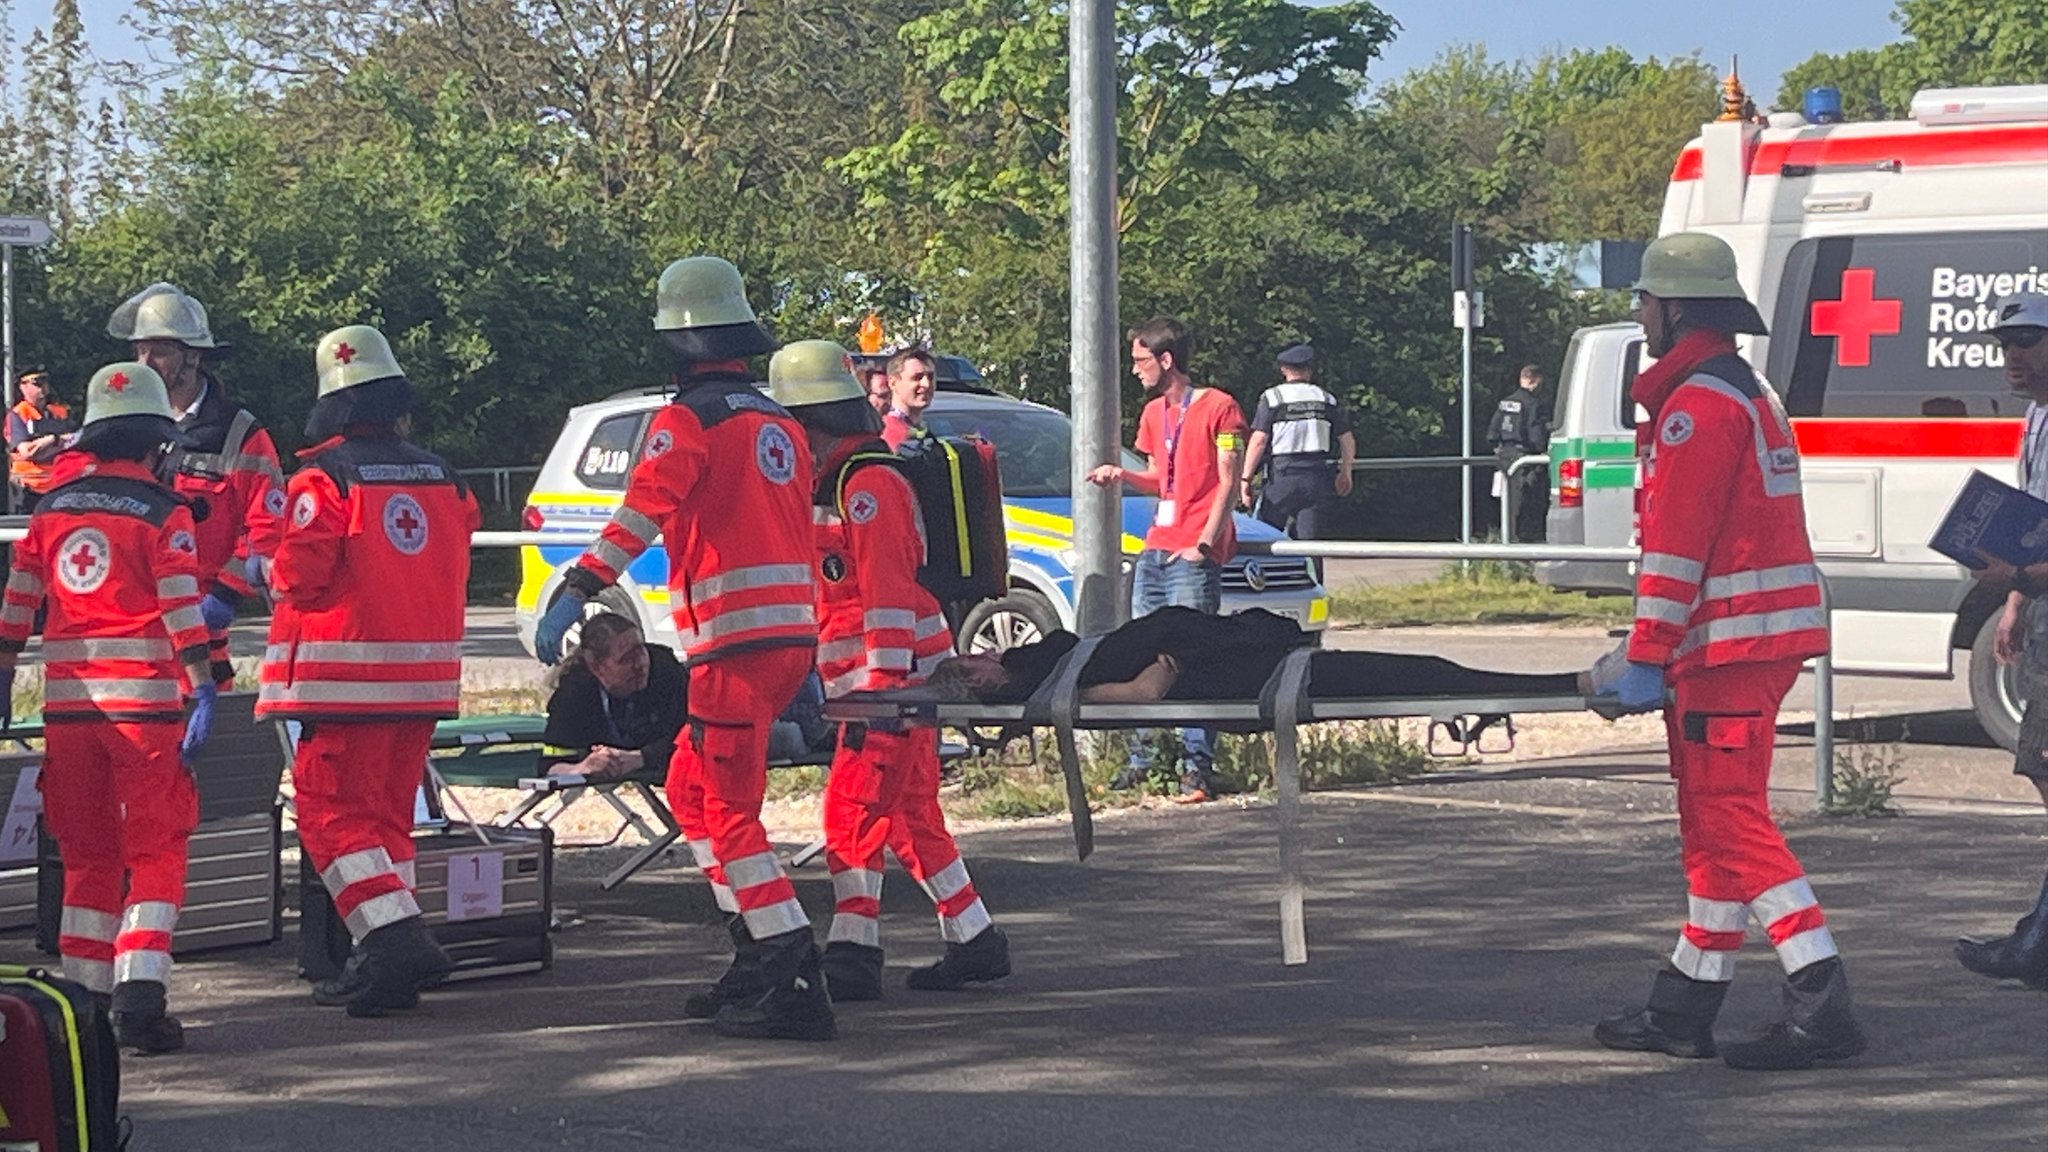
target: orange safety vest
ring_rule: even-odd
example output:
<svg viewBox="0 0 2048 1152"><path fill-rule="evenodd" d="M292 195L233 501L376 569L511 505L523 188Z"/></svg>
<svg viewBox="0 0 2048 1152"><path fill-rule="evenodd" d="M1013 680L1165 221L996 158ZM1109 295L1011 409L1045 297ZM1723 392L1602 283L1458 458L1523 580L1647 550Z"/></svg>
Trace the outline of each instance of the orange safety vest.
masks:
<svg viewBox="0 0 2048 1152"><path fill-rule="evenodd" d="M655 413L620 508L564 580L588 597L612 584L660 536L669 553L671 603L681 651L692 664L756 648L813 646L817 638L810 515L811 458L804 429L744 377L717 376L692 380L672 403Z"/></svg>
<svg viewBox="0 0 2048 1152"><path fill-rule="evenodd" d="M818 572L818 601L821 626L817 662L828 698L856 690L877 690L918 685L952 650L952 637L940 605L917 579L926 546L919 505L908 481L891 466L857 467L844 483L843 504L837 492L838 469L830 469L813 509Z"/></svg>
<svg viewBox="0 0 2048 1152"><path fill-rule="evenodd" d="M11 570L0 606L0 652L21 653L39 607L48 604L42 653L45 664L45 721L177 721L182 714L181 664L204 661L207 637L199 610L198 566L192 516L183 503L138 462L105 460L75 451L56 466L56 483L31 518L26 537L14 547Z"/></svg>
<svg viewBox="0 0 2048 1152"><path fill-rule="evenodd" d="M50 403L40 410L26 400L21 400L10 410L28 426L25 439L32 440L47 435L63 435L78 431L79 425L71 419L67 406L60 403ZM30 491L41 493L50 490L52 472L50 463L10 457L10 473L15 483Z"/></svg>
<svg viewBox="0 0 2048 1152"><path fill-rule="evenodd" d="M472 535L482 523L474 497L445 461L396 437L334 438L300 454L312 463L290 481L286 525L274 559L272 591L276 605L260 679L258 716L367 720L452 717L459 713L461 653Z"/></svg>

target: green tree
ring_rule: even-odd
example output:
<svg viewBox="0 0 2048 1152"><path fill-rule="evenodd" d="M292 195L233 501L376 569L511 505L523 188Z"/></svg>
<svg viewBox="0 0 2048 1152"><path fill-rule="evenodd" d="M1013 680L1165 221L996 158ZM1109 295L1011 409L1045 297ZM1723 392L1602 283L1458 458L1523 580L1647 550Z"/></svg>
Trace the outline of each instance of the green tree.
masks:
<svg viewBox="0 0 2048 1152"><path fill-rule="evenodd" d="M1857 51L1838 56L1816 54L1787 73L1777 100L1782 108L1799 108L1805 88L1824 83L1843 88L1845 112L1867 116L1878 109L1891 118L1907 116L1914 93L1927 88L2048 83L2048 0L1899 0L1892 15L1904 38L1874 51Z"/></svg>

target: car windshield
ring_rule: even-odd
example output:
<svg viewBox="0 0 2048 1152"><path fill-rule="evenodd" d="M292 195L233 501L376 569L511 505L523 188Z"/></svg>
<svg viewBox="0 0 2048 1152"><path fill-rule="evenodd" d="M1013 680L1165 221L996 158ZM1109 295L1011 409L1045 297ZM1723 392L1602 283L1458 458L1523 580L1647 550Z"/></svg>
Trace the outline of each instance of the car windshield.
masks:
<svg viewBox="0 0 2048 1152"><path fill-rule="evenodd" d="M1069 417L1053 410L1020 404L1014 407L931 408L925 415L924 424L932 433L943 436L980 435L996 446L1005 496L1025 498L1063 498L1071 496L1071 451L1073 434ZM1121 455L1124 468L1141 469L1144 462L1126 451Z"/></svg>

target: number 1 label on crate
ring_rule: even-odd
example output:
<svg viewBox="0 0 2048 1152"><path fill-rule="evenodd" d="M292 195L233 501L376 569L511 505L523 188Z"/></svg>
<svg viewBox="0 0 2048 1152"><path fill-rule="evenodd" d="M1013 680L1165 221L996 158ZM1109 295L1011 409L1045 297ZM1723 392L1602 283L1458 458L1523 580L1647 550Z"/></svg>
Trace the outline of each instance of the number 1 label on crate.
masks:
<svg viewBox="0 0 2048 1152"><path fill-rule="evenodd" d="M43 807L41 794L37 787L39 764L24 767L17 779L6 813L4 823L0 823L0 864L14 864L34 861L37 851L37 821Z"/></svg>
<svg viewBox="0 0 2048 1152"><path fill-rule="evenodd" d="M455 855L448 857L447 920L454 921L495 918L503 914L503 852L480 852Z"/></svg>

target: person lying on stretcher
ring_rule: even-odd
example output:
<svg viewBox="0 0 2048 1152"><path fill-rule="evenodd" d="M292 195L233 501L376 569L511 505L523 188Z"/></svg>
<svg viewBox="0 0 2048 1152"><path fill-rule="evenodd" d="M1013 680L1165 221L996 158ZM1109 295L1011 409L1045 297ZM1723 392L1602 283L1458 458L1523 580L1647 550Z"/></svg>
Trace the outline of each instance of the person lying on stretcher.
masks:
<svg viewBox="0 0 2048 1152"><path fill-rule="evenodd" d="M1314 644L1314 636L1287 619L1260 609L1216 617L1187 608L1169 607L1130 622L1104 636L1078 677L1084 703L1137 703L1167 700L1256 700L1289 651ZM1521 674L1474 669L1434 656L1358 651L1318 651L1311 657L1310 694L1320 698L1577 696L1588 694L1587 678L1575 673ZM1027 701L1079 640L1064 630L997 655L976 654L951 657L936 667L926 686L931 696L944 700L1016 703Z"/></svg>

